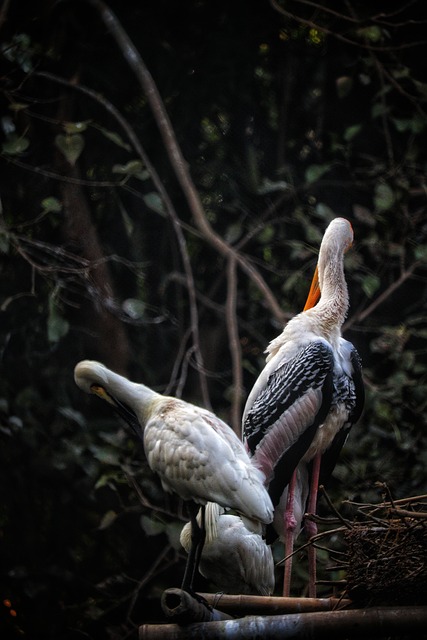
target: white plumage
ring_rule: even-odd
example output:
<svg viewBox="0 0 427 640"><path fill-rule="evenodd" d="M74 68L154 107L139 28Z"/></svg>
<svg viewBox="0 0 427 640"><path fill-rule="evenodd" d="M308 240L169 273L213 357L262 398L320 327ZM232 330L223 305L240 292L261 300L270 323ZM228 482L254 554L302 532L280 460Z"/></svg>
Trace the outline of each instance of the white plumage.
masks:
<svg viewBox="0 0 427 640"><path fill-rule="evenodd" d="M148 463L153 472L158 474L165 491L175 493L184 500L204 505L208 502L215 502L263 523L272 522L273 510L270 498L264 486L264 475L252 465L243 444L229 426L211 412L180 399L162 395L142 384L132 382L97 362L85 360L75 366L75 382L83 391L97 395L111 404L116 410L142 438Z"/></svg>
<svg viewBox="0 0 427 640"><path fill-rule="evenodd" d="M236 515L228 514L217 503L207 503L206 508L206 525L207 535L200 559L199 570L201 574L215 585L219 591L232 594L249 594L270 595L274 589L274 562L271 547L267 545L261 534L261 527L254 522ZM180 536L181 544L188 553L191 545L191 523L187 523L183 528Z"/></svg>
<svg viewBox="0 0 427 640"><path fill-rule="evenodd" d="M331 472L351 426L359 417L362 410L364 397L359 356L354 346L341 336L341 328L348 310L349 300L343 265L344 254L353 242L353 231L349 221L337 217L329 225L322 240L316 271L304 311L290 320L280 335L271 342L267 349L266 365L255 383L246 403L243 418L244 438L254 463L266 475L270 495L276 509L275 528L290 546L301 524L293 514L294 493L301 502L308 493L308 477L310 472L311 480L309 509L315 508L319 475L323 482ZM279 513L283 513L285 491L288 501L282 526L278 523ZM310 595L315 595L314 576L309 586ZM306 527L312 534L316 528L310 523ZM288 595L289 584L284 584L284 595ZM300 474L293 474L299 464ZM297 507L301 511L305 506L305 502Z"/></svg>

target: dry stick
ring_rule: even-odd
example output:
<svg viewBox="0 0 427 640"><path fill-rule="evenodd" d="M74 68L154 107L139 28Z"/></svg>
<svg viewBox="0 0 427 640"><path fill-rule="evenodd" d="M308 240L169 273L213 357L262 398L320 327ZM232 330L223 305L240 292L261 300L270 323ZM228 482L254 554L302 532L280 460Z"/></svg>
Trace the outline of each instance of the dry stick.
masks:
<svg viewBox="0 0 427 640"><path fill-rule="evenodd" d="M367 317L410 277L416 269L422 262L419 260L415 260L406 270L402 272L399 278L388 287L366 308L361 312L353 316L351 320L344 324L343 329L347 329L352 326L356 322L362 322Z"/></svg>
<svg viewBox="0 0 427 640"><path fill-rule="evenodd" d="M199 375L204 405L211 408L201 353L197 305L194 279L185 239L180 222L172 202L162 182L133 129L115 106L103 96L87 87L70 82L49 73L44 72L37 74L58 83L81 92L98 102L114 117L126 134L134 149L144 164L165 206L173 226L177 239L186 276L190 307L191 329L195 350L198 375Z"/></svg>
<svg viewBox="0 0 427 640"><path fill-rule="evenodd" d="M344 527L339 527L328 531L321 532L313 536L305 543L301 545L290 554L276 563L276 566L281 566L287 559L289 557L307 548L312 545L315 545L318 540L333 534L340 533L347 529Z"/></svg>
<svg viewBox="0 0 427 640"><path fill-rule="evenodd" d="M337 517L339 521L347 527L347 528L351 529L352 527L351 523L341 515L341 514L336 508L333 504L328 494L323 485L322 484L319 488L328 504L329 507Z"/></svg>
<svg viewBox="0 0 427 640"><path fill-rule="evenodd" d="M235 595L204 593L199 593L207 601L209 605L239 617L246 615L272 615L290 613L297 613L334 610L339 603L342 608L351 605L351 600L340 600L337 598L321 598L268 596L246 595Z"/></svg>
<svg viewBox="0 0 427 640"><path fill-rule="evenodd" d="M242 270L246 273L259 289L273 314L279 322L284 322L284 314L272 292L258 271L239 253L213 230L206 217L200 198L190 175L188 167L176 138L173 128L163 102L154 81L141 56L115 15L101 0L87 0L100 12L101 16L117 43L123 55L138 79L145 92L164 143L168 155L177 178L186 197L196 225L202 233L205 239L224 257L234 257Z"/></svg>
<svg viewBox="0 0 427 640"><path fill-rule="evenodd" d="M58 173L35 166L29 164L10 156L5 156L1 155L0 157L7 162L36 174L59 181L71 184L96 187L120 187L125 185L128 178L125 178L119 181L102 181L86 180L82 178L76 178L62 175Z"/></svg>
<svg viewBox="0 0 427 640"><path fill-rule="evenodd" d="M231 426L236 433L241 439L241 413L242 393L243 385L241 347L239 339L238 327L236 310L237 296L237 285L236 260L231 256L228 261L227 270L227 288L226 311L226 322L232 361L232 367L233 387L231 411Z"/></svg>

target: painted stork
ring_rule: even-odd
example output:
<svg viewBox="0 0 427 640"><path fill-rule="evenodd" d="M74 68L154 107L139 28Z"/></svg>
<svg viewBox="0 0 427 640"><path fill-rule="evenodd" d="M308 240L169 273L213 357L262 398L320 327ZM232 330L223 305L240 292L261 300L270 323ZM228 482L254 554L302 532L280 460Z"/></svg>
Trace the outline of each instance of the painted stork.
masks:
<svg viewBox="0 0 427 640"><path fill-rule="evenodd" d="M164 490L176 494L188 503L192 527L192 545L183 579L182 588L193 593L193 581L205 537L204 506L207 502L215 502L224 507L231 508L248 517L263 523L271 523L273 516L273 507L267 491L264 487L264 476L251 462L243 444L230 427L211 412L177 398L162 395L142 384L132 382L97 362L86 360L76 364L74 375L76 384L85 392L94 394L108 402L142 440L148 463L152 471L159 475ZM202 505L201 526L196 521L198 505Z"/></svg>
<svg viewBox="0 0 427 640"><path fill-rule="evenodd" d="M200 559L199 570L202 575L216 585L221 592L233 594L248 594L269 595L273 592L275 580L274 573L274 562L271 547L267 545L262 535L262 528L260 524L237 515L225 513L224 509L217 504L208 502L206 506L205 516L206 522L206 538ZM187 523L182 530L180 538L181 544L188 553L191 547L191 523ZM199 510L198 520L202 517Z"/></svg>
<svg viewBox="0 0 427 640"><path fill-rule="evenodd" d="M280 335L267 346L266 364L248 397L243 416L243 429L245 443L255 465L264 473L275 510L275 530L285 541L285 560L284 596L289 594L290 582L291 550L300 526L308 495L307 511L315 514L319 481L324 482L331 473L351 427L360 417L364 402L364 389L359 355L353 345L342 337L341 328L349 308L349 298L344 272L344 255L353 243L353 231L350 223L344 218L335 218L327 227L320 248L317 266L304 310L288 322ZM309 596L315 597L316 563L314 547L309 548ZM315 523L306 521L305 527L310 537L316 533Z"/></svg>

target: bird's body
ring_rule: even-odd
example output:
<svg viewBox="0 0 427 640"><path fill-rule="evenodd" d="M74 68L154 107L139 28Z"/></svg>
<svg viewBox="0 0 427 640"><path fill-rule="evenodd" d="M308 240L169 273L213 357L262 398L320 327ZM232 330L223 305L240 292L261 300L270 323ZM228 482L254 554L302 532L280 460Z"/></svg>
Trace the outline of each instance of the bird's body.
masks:
<svg viewBox="0 0 427 640"><path fill-rule="evenodd" d="M309 505L315 504L319 474L323 482L331 472L351 426L359 418L363 405L363 387L359 357L353 345L341 336L341 328L348 310L349 301L343 263L344 254L351 244L354 237L350 223L342 218L336 218L330 224L324 235L312 287L304 311L290 320L280 335L271 342L267 349L266 365L256 382L247 400L243 417L244 440L254 463L265 474L273 504L277 508L285 491L292 503L298 475L293 474L300 464L300 479L308 478L308 471L312 477L311 494L315 494ZM295 535L296 519L291 517L291 505L288 504L284 526L277 529L280 536L287 530L289 540ZM303 497L305 490L297 485L297 492Z"/></svg>
<svg viewBox="0 0 427 640"><path fill-rule="evenodd" d="M143 440L144 448L149 466L160 478L165 491L175 493L184 500L201 505L211 502L215 502L226 508L231 508L248 517L263 523L271 522L273 515L272 503L264 486L264 476L251 462L243 444L229 426L211 412L180 399L162 395L144 385L133 382L108 369L100 363L86 360L77 364L75 370L75 381L80 388L89 393L94 393L111 404ZM193 523L196 528L195 513L191 513ZM186 584L193 579L185 579Z"/></svg>
<svg viewBox="0 0 427 640"><path fill-rule="evenodd" d="M221 592L233 594L247 594L270 595L274 589L274 562L271 547L266 544L256 523L236 515L226 513L217 503L207 503L206 508L206 522L211 521L207 528L207 535L200 559L199 570L201 574L215 585ZM180 539L183 547L188 553L191 545L191 526L188 522L182 530Z"/></svg>

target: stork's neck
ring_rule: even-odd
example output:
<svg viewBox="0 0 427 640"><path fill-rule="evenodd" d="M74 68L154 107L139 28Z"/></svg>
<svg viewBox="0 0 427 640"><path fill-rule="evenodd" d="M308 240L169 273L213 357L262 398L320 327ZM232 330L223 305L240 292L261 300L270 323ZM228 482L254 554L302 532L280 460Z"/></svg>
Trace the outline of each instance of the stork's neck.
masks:
<svg viewBox="0 0 427 640"><path fill-rule="evenodd" d="M154 402L159 399L164 399L161 395L143 384L132 382L120 375L109 371L109 384L108 391L118 400L134 410L137 414L143 426L150 415L151 408Z"/></svg>
<svg viewBox="0 0 427 640"><path fill-rule="evenodd" d="M348 310L349 302L348 290L345 278L343 260L343 255L336 254L332 256L327 254L319 256L319 281L321 296L319 301L313 311L321 324L325 331L335 328L340 329L345 319Z"/></svg>

